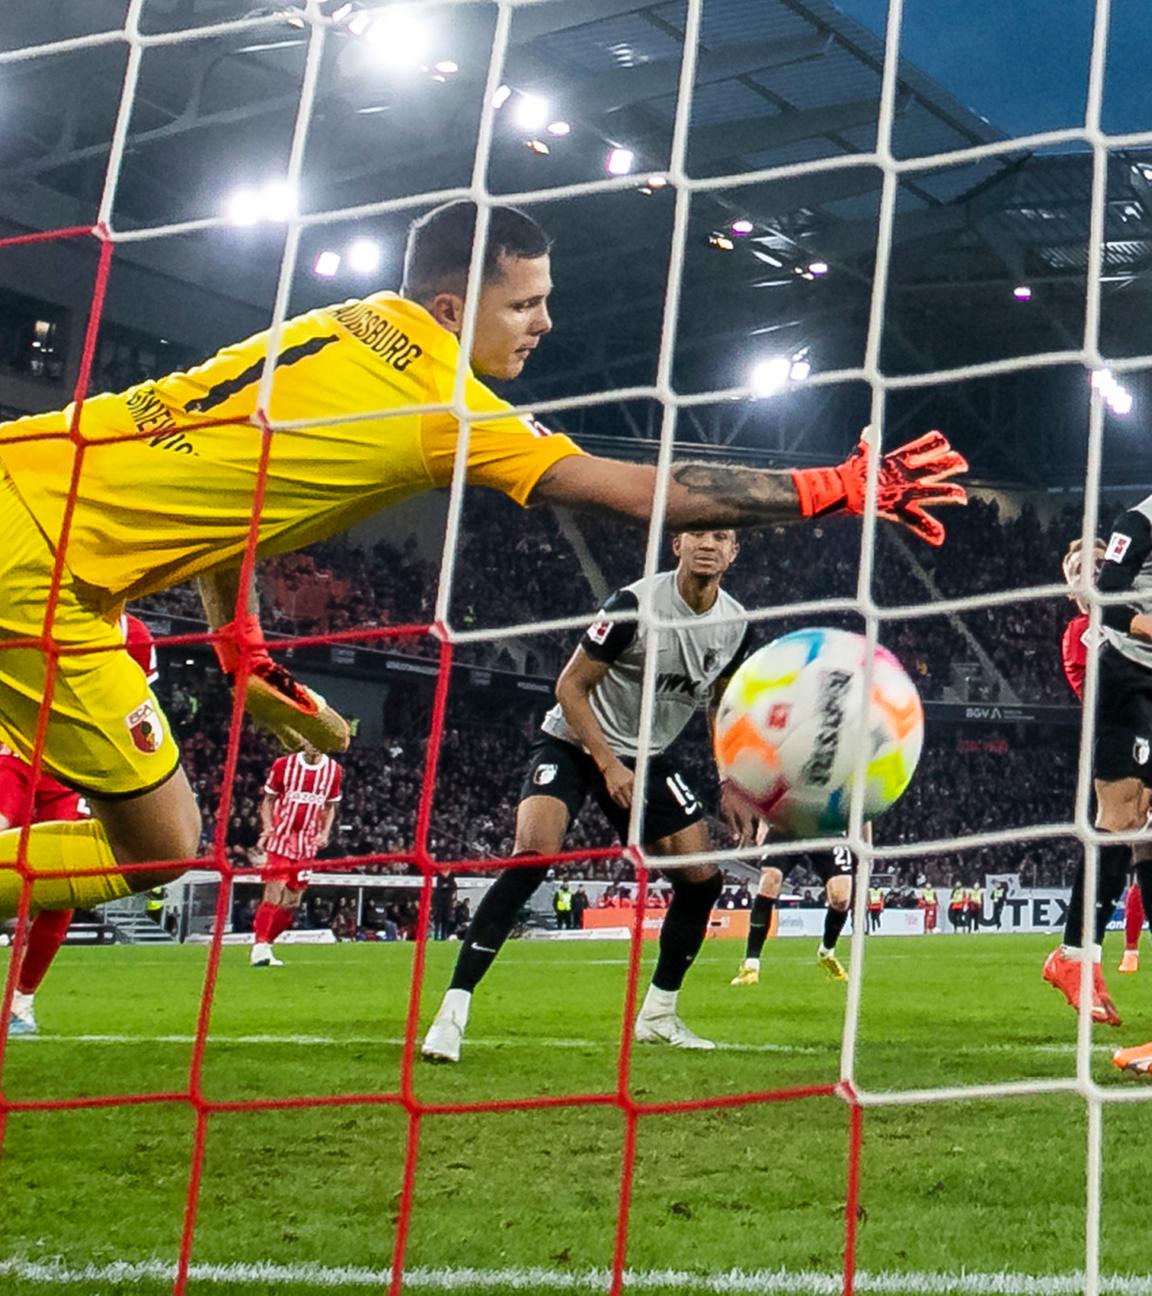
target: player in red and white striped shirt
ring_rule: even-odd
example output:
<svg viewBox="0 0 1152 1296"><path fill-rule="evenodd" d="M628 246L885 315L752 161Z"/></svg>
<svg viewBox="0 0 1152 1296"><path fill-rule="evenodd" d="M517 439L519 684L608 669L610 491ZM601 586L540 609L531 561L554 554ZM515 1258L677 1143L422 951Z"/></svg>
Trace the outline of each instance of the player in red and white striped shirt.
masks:
<svg viewBox="0 0 1152 1296"><path fill-rule="evenodd" d="M0 830L23 827L25 823L74 822L90 818L87 804L81 796L48 774L41 773L33 788L32 766L8 746L0 744ZM34 1035L39 1031L34 1012L34 997L68 932L74 910L42 910L31 919L21 953L8 1024L9 1036ZM128 652L144 671L149 685L158 679L156 648L149 627L132 615L122 614L119 625Z"/></svg>
<svg viewBox="0 0 1152 1296"><path fill-rule="evenodd" d="M342 788L342 767L333 759L307 744L302 751L277 758L267 779L260 811L262 831L256 847L265 852L263 898L255 916L251 964L255 967L280 966L283 962L273 955L273 942L291 926L311 876L310 865L329 841Z"/></svg>

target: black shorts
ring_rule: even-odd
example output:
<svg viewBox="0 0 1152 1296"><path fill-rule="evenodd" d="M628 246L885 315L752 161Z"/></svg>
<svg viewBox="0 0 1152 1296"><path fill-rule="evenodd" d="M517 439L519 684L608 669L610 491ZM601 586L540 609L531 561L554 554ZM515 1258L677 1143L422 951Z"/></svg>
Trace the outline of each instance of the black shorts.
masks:
<svg viewBox="0 0 1152 1296"><path fill-rule="evenodd" d="M1152 670L1133 661L1108 644L1104 644L1099 659L1099 685L1093 773L1095 777L1107 781L1136 777L1152 787Z"/></svg>
<svg viewBox="0 0 1152 1296"><path fill-rule="evenodd" d="M607 792L602 775L593 760L581 747L543 733L531 746L529 767L520 794L521 801L533 796L548 796L562 801L568 809L570 822L576 819L589 795L593 797L622 841L627 841L630 812L613 801ZM704 810L698 798L672 761L663 754L649 759L646 803L641 836L643 845L651 845L703 819ZM621 758L626 766L634 769L634 760Z"/></svg>
<svg viewBox="0 0 1152 1296"><path fill-rule="evenodd" d="M822 885L826 886L833 877L842 876L854 877L856 869L854 855L846 844L838 844L827 850L786 855L766 856L760 866L778 868L785 878L801 863L817 875Z"/></svg>

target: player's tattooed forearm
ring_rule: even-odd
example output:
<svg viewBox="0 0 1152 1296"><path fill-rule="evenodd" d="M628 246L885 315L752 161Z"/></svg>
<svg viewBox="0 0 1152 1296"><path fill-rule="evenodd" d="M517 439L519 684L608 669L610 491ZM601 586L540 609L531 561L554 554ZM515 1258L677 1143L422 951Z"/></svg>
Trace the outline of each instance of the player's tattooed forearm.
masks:
<svg viewBox="0 0 1152 1296"><path fill-rule="evenodd" d="M739 466L696 463L683 463L672 467L672 479L700 502L702 520L711 525L718 509L726 514L725 520L733 524L793 520L798 516L797 495L790 474L744 468Z"/></svg>

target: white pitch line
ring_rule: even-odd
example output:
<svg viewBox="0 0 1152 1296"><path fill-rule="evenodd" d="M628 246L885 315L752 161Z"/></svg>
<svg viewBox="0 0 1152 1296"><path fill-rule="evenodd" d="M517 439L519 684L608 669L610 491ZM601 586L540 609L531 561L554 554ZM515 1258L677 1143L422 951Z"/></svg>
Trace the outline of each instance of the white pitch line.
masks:
<svg viewBox="0 0 1152 1296"><path fill-rule="evenodd" d="M372 1045L401 1047L405 1041L403 1037L363 1036L272 1035L266 1034L227 1036L213 1033L209 1035L208 1044L251 1046L288 1045L307 1047L365 1046ZM196 1037L190 1034L173 1034L152 1036L111 1034L39 1035L14 1037L13 1044L22 1049L26 1043L36 1045L85 1043L119 1045L149 1045L158 1044L191 1045ZM468 1048L530 1047L582 1049L597 1048L619 1051L618 1039L509 1037L468 1039ZM827 1047L778 1044L721 1044L718 1049L736 1052L802 1054L817 1054L830 1051Z"/></svg>
<svg viewBox="0 0 1152 1296"><path fill-rule="evenodd" d="M1085 1286L1083 1273L1037 1274L1000 1272L857 1272L854 1290L879 1296L1079 1296ZM625 1272L625 1287L632 1291L682 1291L714 1293L718 1296L840 1296L844 1281L841 1273L804 1270L726 1271L712 1274L672 1269ZM533 1267L496 1269L416 1267L404 1270L404 1287L412 1290L485 1292L492 1291L604 1292L610 1280L609 1270L556 1270ZM328 1288L385 1288L391 1280L391 1270L351 1266L257 1263L191 1264L189 1276L193 1282L235 1288L257 1283ZM43 1260L0 1259L0 1276L54 1286L100 1283L108 1290L174 1280L176 1265L165 1261L121 1262L71 1267L60 1259ZM1152 1275L1101 1275L1099 1291L1133 1296L1152 1296Z"/></svg>
<svg viewBox="0 0 1152 1296"><path fill-rule="evenodd" d="M208 1044L238 1046L357 1047L372 1046L403 1047L405 1037L370 1035L345 1035L341 1036L256 1034L228 1035L211 1032L208 1038ZM115 1045L191 1045L196 1039L191 1033L149 1035L127 1034L47 1034L13 1037L10 1044L20 1049L31 1046L81 1043ZM554 1049L618 1049L618 1039L552 1038L532 1036L511 1036L499 1038L468 1038L467 1048L489 1048L524 1047ZM716 1050L733 1053L770 1054L807 1056L836 1053L836 1043L805 1045L769 1042L759 1043L719 1042ZM1075 1041L1064 1044L992 1044L961 1046L951 1050L953 1054L977 1055L995 1053L1037 1054L1075 1057ZM1093 1045L1093 1053L1110 1056L1114 1049L1112 1044Z"/></svg>

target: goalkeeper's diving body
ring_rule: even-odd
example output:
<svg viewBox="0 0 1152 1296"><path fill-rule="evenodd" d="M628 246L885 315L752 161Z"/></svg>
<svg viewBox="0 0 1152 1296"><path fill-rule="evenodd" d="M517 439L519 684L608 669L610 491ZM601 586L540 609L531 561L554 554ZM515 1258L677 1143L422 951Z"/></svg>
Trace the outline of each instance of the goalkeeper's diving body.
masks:
<svg viewBox="0 0 1152 1296"><path fill-rule="evenodd" d="M126 602L197 577L221 660L253 715L292 746L340 751L349 738L342 720L270 658L239 572L253 529L257 556L286 552L337 533L394 502L450 483L466 421L465 481L501 490L520 504L598 508L640 520L651 516L657 469L584 454L574 442L515 414L480 379L514 380L551 328L549 239L531 218L511 207L492 208L464 392L466 420L451 412L476 216L471 202L456 202L429 212L409 230L401 294L385 292L308 312L283 322L270 358L267 332L225 348L201 365L53 412L0 424L0 643L0 740L31 760L43 714L42 769L89 798L94 818L87 823L33 826L26 845L32 910L89 907L170 881L193 861L199 847L200 814L167 721L140 668L123 649L116 618ZM782 472L709 464L675 464L668 485L665 520L671 529L752 526L862 509L870 447L864 441L841 466ZM966 502L963 486L949 480L968 466L940 433L932 432L880 459L878 500L881 513L939 545L944 527L926 508ZM21 895L17 831L0 834L0 917L16 913ZM267 409L257 408L266 357L275 367Z"/></svg>

